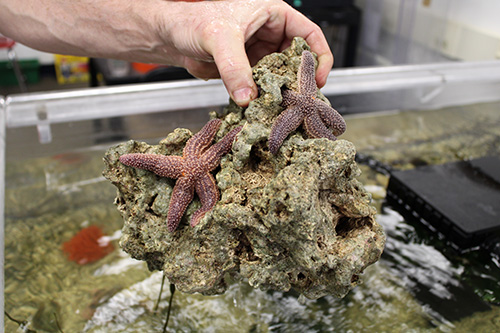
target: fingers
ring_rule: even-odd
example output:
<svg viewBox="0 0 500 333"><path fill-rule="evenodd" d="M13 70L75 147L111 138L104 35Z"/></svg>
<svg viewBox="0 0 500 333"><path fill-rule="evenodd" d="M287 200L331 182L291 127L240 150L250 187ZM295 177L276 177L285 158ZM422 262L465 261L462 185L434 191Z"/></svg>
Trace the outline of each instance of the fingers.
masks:
<svg viewBox="0 0 500 333"><path fill-rule="evenodd" d="M216 78L222 78L228 92L233 100L240 106L244 107L248 106L249 102L257 97L257 89L252 77L251 69L247 59L247 64L243 64L239 66L230 65L233 63L229 57L219 60L219 64L197 61L186 57L183 67L187 69L190 74L198 78L206 80ZM222 68L222 72L219 72L218 64Z"/></svg>
<svg viewBox="0 0 500 333"><path fill-rule="evenodd" d="M320 27L311 21L299 12L290 7L284 12L286 22L285 33L287 39L291 39L296 36L303 37L311 48L311 50L318 55L318 67L316 73L316 80L317 84L320 88L325 85L328 74L332 68L333 64L333 55L329 47L325 37Z"/></svg>
<svg viewBox="0 0 500 333"><path fill-rule="evenodd" d="M182 66L192 75L198 78L205 80L217 78L221 78L220 77L216 64L212 62L208 62L200 61L190 58L185 57L184 62Z"/></svg>
<svg viewBox="0 0 500 333"><path fill-rule="evenodd" d="M272 52L281 51L290 46L292 39L297 36L304 38L311 48L318 56L318 67L316 71L316 82L319 87L324 87L327 77L333 65L333 56L325 37L320 27L308 19L308 18L285 3L280 1L279 3L271 6L268 12L269 15L267 20L257 32L249 39L248 52L252 61L256 57L260 57Z"/></svg>
<svg viewBox="0 0 500 333"><path fill-rule="evenodd" d="M236 1L204 2L202 7L204 12L202 16L190 15L199 21L194 30L195 42L191 46L180 52L185 57L183 65L194 76L205 79L221 77L231 98L239 105L245 107L258 95L257 88L252 77L251 65L266 54L277 51L282 51L284 47L289 46L291 40L297 36L303 37L317 55L319 64L316 73L316 82L319 87L323 87L333 64L333 57L326 40L320 28L304 16L281 0L258 0L254 2L242 2ZM193 56L201 53L213 57L214 63L203 62L204 58L197 58ZM209 21L204 17L215 17ZM228 11L233 14L228 16Z"/></svg>
<svg viewBox="0 0 500 333"><path fill-rule="evenodd" d="M238 31L231 31L226 34L218 34L218 38L214 39L214 43L209 46L219 73L231 97L235 103L243 107L247 106L249 102L257 97L257 88L252 77L252 72L248 57L245 50L245 42L243 36L240 36Z"/></svg>
<svg viewBox="0 0 500 333"><path fill-rule="evenodd" d="M310 42L306 39L309 44L311 48L318 56L318 67L316 71L316 80L317 86L321 88L326 84L327 77L333 66L334 59L332 54L329 48L325 38L322 32L320 32L320 37L317 42ZM321 39L324 39L325 44L320 42ZM315 50L314 46L318 46ZM315 38L317 36L312 36ZM326 48L323 47L326 45ZM316 32L313 33L316 34Z"/></svg>

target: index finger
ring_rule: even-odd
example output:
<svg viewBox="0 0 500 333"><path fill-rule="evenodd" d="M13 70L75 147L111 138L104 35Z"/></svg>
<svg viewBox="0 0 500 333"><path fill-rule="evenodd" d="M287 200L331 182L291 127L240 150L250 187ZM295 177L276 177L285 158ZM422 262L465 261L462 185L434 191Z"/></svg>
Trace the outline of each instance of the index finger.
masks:
<svg viewBox="0 0 500 333"><path fill-rule="evenodd" d="M318 86L321 87L325 86L328 74L332 68L334 59L326 39L320 27L302 14L291 7L290 6L285 14L285 35L290 39L296 36L299 36L305 39L312 51L318 55L318 67L316 73L316 81Z"/></svg>

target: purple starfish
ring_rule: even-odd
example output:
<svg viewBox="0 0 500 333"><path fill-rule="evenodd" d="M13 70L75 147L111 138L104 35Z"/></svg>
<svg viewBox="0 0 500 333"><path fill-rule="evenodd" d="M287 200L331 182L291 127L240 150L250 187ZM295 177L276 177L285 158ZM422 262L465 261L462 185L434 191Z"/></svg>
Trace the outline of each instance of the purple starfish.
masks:
<svg viewBox="0 0 500 333"><path fill-rule="evenodd" d="M334 109L322 100L316 98L317 86L315 80L315 67L314 58L311 52L307 51L303 51L297 77L298 83L298 92L290 90L285 90L282 94L283 100L282 105L287 107L276 119L272 127L268 142L269 149L272 154L276 154L283 142L290 133L295 130L303 123L307 135L312 138L327 138L332 140L336 140L338 136L345 132L346 126L345 122L341 115Z"/></svg>
<svg viewBox="0 0 500 333"><path fill-rule="evenodd" d="M241 126L233 129L217 143L209 147L221 124L221 119L212 119L200 131L188 140L183 151L183 156L170 156L136 153L123 155L119 158L120 162L128 166L151 171L162 177L178 179L173 189L167 216L167 227L170 232L175 231L187 207L192 200L195 190L203 206L192 214L190 225L194 227L198 224L203 216L215 206L220 196L215 180L211 173L220 163L222 156L229 152L236 136L241 130Z"/></svg>

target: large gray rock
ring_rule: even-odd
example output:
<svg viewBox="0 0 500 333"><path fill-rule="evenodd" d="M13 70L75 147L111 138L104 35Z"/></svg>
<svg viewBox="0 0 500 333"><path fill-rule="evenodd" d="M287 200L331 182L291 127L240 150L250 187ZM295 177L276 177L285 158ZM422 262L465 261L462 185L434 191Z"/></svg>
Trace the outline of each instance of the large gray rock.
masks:
<svg viewBox="0 0 500 333"><path fill-rule="evenodd" d="M260 89L260 97L251 103L248 108L240 108L231 102L221 115L211 114L224 120L216 141L237 125L244 125L231 152L223 158L216 177L221 194L221 201L193 229L188 223L190 216L200 205L196 198L190 205L178 229L172 233L167 231L166 219L170 197L175 180L159 177L150 172L125 166L118 161L119 156L128 153L148 153L181 155L183 146L193 133L184 129L177 129L155 146L133 141L126 142L110 149L106 154L104 175L118 188L116 204L124 219L120 246L134 258L147 261L150 270L163 270L170 281L182 292L209 294L223 293L227 287L226 282L234 279L246 281L254 287L286 291L293 288L308 298L317 298L327 295L343 297L359 282L359 276L367 266L377 261L382 252L386 236L374 218L376 211L370 204L371 198L356 179L360 172L354 160L356 147L346 140L308 139L301 127L287 138L276 156L268 153L267 140L274 119L284 109L280 106L282 87L296 89L296 75L302 51L309 48L302 39L296 38L287 50L264 57L253 69L254 78ZM318 90L318 98L326 99Z"/></svg>

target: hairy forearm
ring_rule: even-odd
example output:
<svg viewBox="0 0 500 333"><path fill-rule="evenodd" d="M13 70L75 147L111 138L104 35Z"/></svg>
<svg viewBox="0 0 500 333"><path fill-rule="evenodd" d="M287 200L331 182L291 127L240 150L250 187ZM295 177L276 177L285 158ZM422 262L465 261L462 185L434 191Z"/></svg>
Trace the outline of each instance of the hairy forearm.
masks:
<svg viewBox="0 0 500 333"><path fill-rule="evenodd" d="M333 62L333 57L324 36L319 27L281 0L233 0L192 2L161 0L0 0L0 32L26 45L48 52L120 59L134 61L161 63L184 67L193 75L204 79L221 77L232 98L241 106L246 106L252 98L257 97L257 88L252 78L251 65L267 54L284 49L295 36L303 37L317 54L319 63L316 78L318 85L323 86Z"/></svg>
<svg viewBox="0 0 500 333"><path fill-rule="evenodd" d="M37 49L54 53L141 60L149 61L168 62L168 54L165 54L165 40L168 40L169 26L162 27L162 32L168 36L157 34L158 16L157 12L169 10L175 12L177 4L159 0L109 0L105 1L93 0L0 0L0 32L22 43ZM169 21L162 18L161 22L168 25Z"/></svg>

